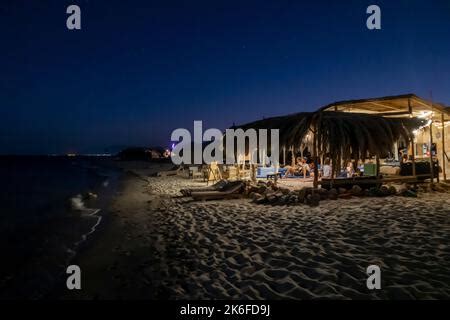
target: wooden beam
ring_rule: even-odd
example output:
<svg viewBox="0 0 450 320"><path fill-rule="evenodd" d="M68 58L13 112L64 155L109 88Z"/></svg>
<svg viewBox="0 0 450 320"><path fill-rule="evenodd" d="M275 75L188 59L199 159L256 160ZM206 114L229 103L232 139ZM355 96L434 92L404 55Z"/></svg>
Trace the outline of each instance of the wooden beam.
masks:
<svg viewBox="0 0 450 320"><path fill-rule="evenodd" d="M382 116L397 116L408 115L411 113L408 111L402 111L400 112L390 112L380 113L377 115Z"/></svg>
<svg viewBox="0 0 450 320"><path fill-rule="evenodd" d="M421 99L414 98L415 101L422 106L427 110L429 110L431 105L431 110L432 112L436 111L441 113L444 112L445 112L443 107L438 104L435 104L431 101L427 101L427 100L422 101Z"/></svg>
<svg viewBox="0 0 450 320"><path fill-rule="evenodd" d="M441 133L442 141L442 162L443 176L444 182L446 179L446 165L445 160L446 162L445 153L446 153L445 146L445 128L444 115L445 114L441 113L442 127L442 135Z"/></svg>
<svg viewBox="0 0 450 320"><path fill-rule="evenodd" d="M369 104L392 110L397 110L402 108L397 107L384 104L377 102L368 102L368 104Z"/></svg>

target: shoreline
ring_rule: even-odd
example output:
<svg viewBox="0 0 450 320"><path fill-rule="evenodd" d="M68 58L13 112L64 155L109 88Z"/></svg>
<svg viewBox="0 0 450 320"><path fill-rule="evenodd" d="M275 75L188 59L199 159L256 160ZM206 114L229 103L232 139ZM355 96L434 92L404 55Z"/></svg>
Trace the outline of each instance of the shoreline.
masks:
<svg viewBox="0 0 450 320"><path fill-rule="evenodd" d="M132 263L128 265L131 254L120 246L130 238L130 233L127 227L126 211L124 216L122 214L129 206L120 204L124 201L130 202L130 195L141 193L141 189L147 188L149 182L147 177L152 175L158 171L170 168L173 165L161 164L144 164L144 167L150 166L150 169L143 168L135 169L136 164L132 162L123 162L118 165L123 172L120 178L116 194L105 209L101 211L102 221L98 228L83 244L71 263L79 265L84 275L88 273L88 276L83 276L85 287L79 292L70 292L65 287L65 281L52 297L59 299L95 299L99 298L96 288L99 288L102 293L101 298L108 299L120 298L120 295L108 296L109 291L117 294L120 290L111 290L108 284L110 279L109 274L117 269L117 260L124 263L128 273L132 274L131 269L136 268L136 263ZM147 201L158 200L153 197L149 196ZM138 298L138 296L133 296L133 298ZM88 286L88 290L84 289Z"/></svg>
<svg viewBox="0 0 450 320"><path fill-rule="evenodd" d="M66 267L102 225L105 216L103 210L114 195L117 181L121 172L104 162L84 158L82 162L75 162L71 159L55 158L39 157L40 161L35 162L25 170L21 166L30 159L24 157L11 168L11 172L22 174L24 180L11 180L13 187L18 189L23 198L21 206L11 206L5 212L9 225L5 224L3 257L10 262L2 267L0 281L0 296L4 299L39 299L51 296L65 274ZM35 172L42 172L37 178L31 175ZM33 179L31 185L24 179ZM63 185L67 181L68 188Z"/></svg>
<svg viewBox="0 0 450 320"><path fill-rule="evenodd" d="M433 193L423 194L416 198L389 197L385 198L359 198L322 201L319 207L255 205L247 199L223 201L194 202L177 196L181 187L199 185L191 180L175 177L141 179L139 171L136 175L127 175L122 191L110 206L111 218L92 245L80 254L77 260L83 275L82 290L63 293L61 299L314 299L318 298L339 299L431 299L450 297L450 254L449 247L450 215L448 194ZM383 290L371 292L365 288L365 268L370 264L380 265L383 271Z"/></svg>

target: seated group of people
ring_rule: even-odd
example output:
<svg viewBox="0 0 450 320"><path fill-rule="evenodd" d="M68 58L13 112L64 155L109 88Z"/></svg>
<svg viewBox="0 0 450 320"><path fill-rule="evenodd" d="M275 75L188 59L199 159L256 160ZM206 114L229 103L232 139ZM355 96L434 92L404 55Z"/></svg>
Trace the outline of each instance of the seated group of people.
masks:
<svg viewBox="0 0 450 320"><path fill-rule="evenodd" d="M297 157L295 166L285 166L286 171L285 173L285 177L292 176L303 176L305 179L308 174L312 178L314 175L314 162L308 163L305 158ZM318 174L322 177L327 177L325 178L331 177L332 173L331 161L327 158L324 162L322 169Z"/></svg>
<svg viewBox="0 0 450 320"><path fill-rule="evenodd" d="M314 162L308 163L306 159L300 157L296 159L296 165L292 166L286 166L285 177L292 176L302 176L306 179L306 176L314 177ZM326 178L332 178L332 168L330 158L325 158L324 162L319 171L319 177ZM358 174L354 164L352 161L349 161L345 169L337 177L352 177Z"/></svg>

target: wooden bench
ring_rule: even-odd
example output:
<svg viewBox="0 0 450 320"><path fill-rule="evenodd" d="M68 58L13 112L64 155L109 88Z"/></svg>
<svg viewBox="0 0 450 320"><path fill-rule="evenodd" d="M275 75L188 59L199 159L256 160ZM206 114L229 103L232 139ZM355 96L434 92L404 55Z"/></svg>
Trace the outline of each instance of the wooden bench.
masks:
<svg viewBox="0 0 450 320"><path fill-rule="evenodd" d="M278 173L275 173L267 174L266 178L267 180L274 179L275 179L276 175L277 176L281 179L282 175L279 171Z"/></svg>

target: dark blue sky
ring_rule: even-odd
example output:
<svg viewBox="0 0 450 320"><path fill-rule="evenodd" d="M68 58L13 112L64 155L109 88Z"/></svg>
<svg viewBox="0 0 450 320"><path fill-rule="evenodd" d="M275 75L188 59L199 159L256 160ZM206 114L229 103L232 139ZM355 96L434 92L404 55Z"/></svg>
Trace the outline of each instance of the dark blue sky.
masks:
<svg viewBox="0 0 450 320"><path fill-rule="evenodd" d="M380 1L237 1L104 1L96 0L46 1L2 0L0 10L1 55L0 60L0 153L54 153L103 151L105 147L117 145L168 145L171 131L178 127L192 128L193 120L203 120L206 127L226 128L232 125L274 115L315 109L332 101L408 93L415 93L427 99L432 89L434 100L450 104L450 1L420 1L402 0ZM66 7L70 4L80 5L82 12L82 31L66 30ZM377 3L382 9L382 30L370 31L366 28L366 7Z"/></svg>

